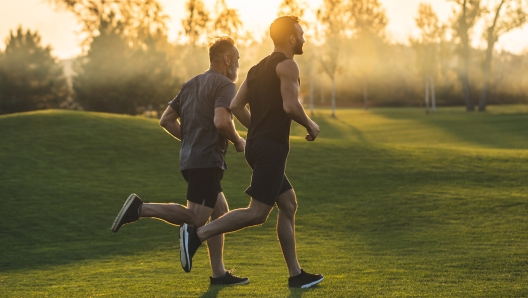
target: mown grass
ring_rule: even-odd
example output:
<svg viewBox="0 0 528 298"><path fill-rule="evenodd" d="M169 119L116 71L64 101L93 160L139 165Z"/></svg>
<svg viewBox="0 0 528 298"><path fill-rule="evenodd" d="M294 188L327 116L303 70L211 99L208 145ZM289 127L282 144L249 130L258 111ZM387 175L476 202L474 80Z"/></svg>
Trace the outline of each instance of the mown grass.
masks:
<svg viewBox="0 0 528 298"><path fill-rule="evenodd" d="M210 273L206 249L198 251L191 274L184 273L179 263L177 228L159 221L146 219L124 227L116 235L110 232L111 223L129 193L134 191L147 201L184 203L185 183L178 171L178 142L170 138L153 119L83 112L47 111L0 116L0 193L2 198L0 224L0 296L13 297L50 296L177 297L528 297L528 232L528 106L490 107L489 113L467 113L458 108L441 108L436 115L426 115L419 109L337 110L337 119L329 117L329 110L317 110L314 118L322 127L320 138L314 143L304 142L302 128L294 125L287 172L298 194L297 238L300 263L307 271L325 273L326 280L315 288L303 291L287 289L287 272L275 234L276 210L265 225L226 235L225 265L252 279L250 285L230 288L208 287ZM248 200L243 191L249 182L250 172L242 156L231 149L228 155L229 170L224 177L223 186L231 208L246 207Z"/></svg>

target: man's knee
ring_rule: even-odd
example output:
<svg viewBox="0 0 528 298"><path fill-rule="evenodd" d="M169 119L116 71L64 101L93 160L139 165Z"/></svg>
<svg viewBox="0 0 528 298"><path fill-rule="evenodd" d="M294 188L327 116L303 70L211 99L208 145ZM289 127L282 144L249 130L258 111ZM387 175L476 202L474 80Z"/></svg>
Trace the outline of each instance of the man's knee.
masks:
<svg viewBox="0 0 528 298"><path fill-rule="evenodd" d="M193 225L197 227L200 227L205 225L209 219L209 217L202 216L194 214L194 223Z"/></svg>
<svg viewBox="0 0 528 298"><path fill-rule="evenodd" d="M229 208L226 201L224 196L220 194L218 199L211 215L211 219L213 220L218 218L222 216L228 212L229 210Z"/></svg>
<svg viewBox="0 0 528 298"><path fill-rule="evenodd" d="M280 195L277 201L277 208L278 206L280 212L283 213L290 215L294 215L296 213L298 206L294 191L290 190Z"/></svg>
<svg viewBox="0 0 528 298"><path fill-rule="evenodd" d="M269 213L270 212L261 212L263 211L254 213L253 221L253 225L259 225L264 224L267 220Z"/></svg>
<svg viewBox="0 0 528 298"><path fill-rule="evenodd" d="M250 206L249 205L249 210L252 211L252 220L251 224L254 225L260 225L266 222L269 215L271 211L272 207L259 202L255 203L252 202Z"/></svg>
<svg viewBox="0 0 528 298"><path fill-rule="evenodd" d="M213 209L205 206L196 204L191 202L188 202L189 212L190 213L192 217L192 221L188 222L190 224L199 227L205 225L211 216Z"/></svg>

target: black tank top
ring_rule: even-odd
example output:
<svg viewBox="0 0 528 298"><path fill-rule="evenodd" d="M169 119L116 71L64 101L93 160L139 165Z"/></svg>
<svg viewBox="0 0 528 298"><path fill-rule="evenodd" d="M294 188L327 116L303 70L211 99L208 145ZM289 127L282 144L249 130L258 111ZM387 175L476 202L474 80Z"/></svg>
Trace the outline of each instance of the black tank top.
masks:
<svg viewBox="0 0 528 298"><path fill-rule="evenodd" d="M247 76L248 99L251 115L251 122L248 131L248 140L255 138L263 138L271 141L289 144L289 139L291 122L291 118L286 114L283 108L283 99L281 93L281 87L280 80L276 72L276 65L288 58L282 53L276 51L262 60L250 69Z"/></svg>

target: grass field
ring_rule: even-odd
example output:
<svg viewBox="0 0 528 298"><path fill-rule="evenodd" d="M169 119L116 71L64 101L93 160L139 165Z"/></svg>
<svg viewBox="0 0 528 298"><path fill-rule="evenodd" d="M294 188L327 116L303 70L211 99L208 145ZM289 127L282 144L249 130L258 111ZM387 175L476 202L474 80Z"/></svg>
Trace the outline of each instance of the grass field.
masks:
<svg viewBox="0 0 528 298"><path fill-rule="evenodd" d="M317 110L314 118L321 126L321 136L313 143L304 142L302 129L294 124L287 173L298 194L297 240L300 263L307 271L324 273L325 281L310 290L290 290L287 286L287 273L275 232L276 209L264 225L226 235L225 267L238 269L235 274L250 277L250 285L227 288L208 286L210 272L206 250L201 249L194 259L193 271L187 275L180 267L177 228L156 220L146 219L124 227L116 234L110 232L111 223L128 195L134 191L147 201L184 203L185 183L178 170L179 143L167 135L153 119L105 114L55 110L0 116L0 297L106 296L115 297L528 297L528 106L491 106L488 113L465 113L462 108L442 108L434 116L417 109L337 110L337 119L329 117L329 110ZM231 145L227 159L230 169L225 175L222 185L232 209L247 206L248 198L243 192L249 183L250 173L242 155L236 153Z"/></svg>

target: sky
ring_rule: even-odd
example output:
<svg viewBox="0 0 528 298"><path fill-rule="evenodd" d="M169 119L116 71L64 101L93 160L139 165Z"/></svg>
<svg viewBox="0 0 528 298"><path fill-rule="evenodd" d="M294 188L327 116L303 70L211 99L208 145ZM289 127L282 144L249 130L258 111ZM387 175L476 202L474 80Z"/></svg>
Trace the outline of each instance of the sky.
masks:
<svg viewBox="0 0 528 298"><path fill-rule="evenodd" d="M65 11L59 11L50 6L45 0L0 0L0 49L5 49L5 41L9 35L10 30L15 30L20 24L25 29L38 30L44 45L50 45L53 49L53 55L62 59L72 58L81 54L80 39L76 34L81 28L72 15ZM388 30L389 35L393 41L407 43L409 36L417 33L414 20L420 2L430 3L442 22L448 20L452 10L452 4L445 0L381 0L389 19ZM281 0L226 0L229 7L237 9L244 24L245 29L252 31L258 35L262 35L276 16ZM184 9L186 0L158 0L162 5L166 14L171 18L168 23L169 31L169 39L172 41L176 40L181 29L181 19L185 17ZM522 28L515 30L501 37L496 48L518 53L528 51L528 24ZM319 6L322 0L308 0L310 8L314 10ZM214 6L214 0L204 0L208 8ZM483 44L476 41L473 46L482 46ZM480 34L477 29L475 35Z"/></svg>

